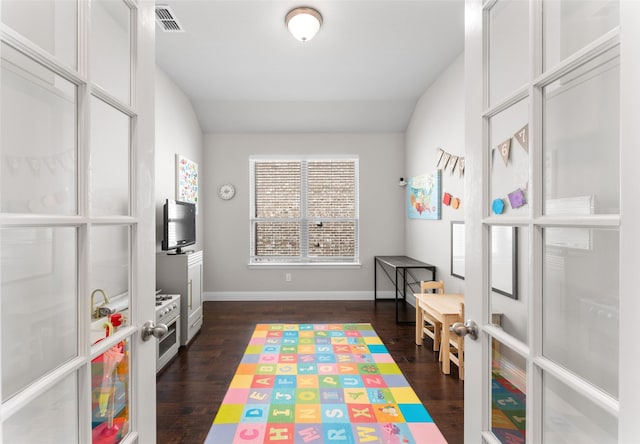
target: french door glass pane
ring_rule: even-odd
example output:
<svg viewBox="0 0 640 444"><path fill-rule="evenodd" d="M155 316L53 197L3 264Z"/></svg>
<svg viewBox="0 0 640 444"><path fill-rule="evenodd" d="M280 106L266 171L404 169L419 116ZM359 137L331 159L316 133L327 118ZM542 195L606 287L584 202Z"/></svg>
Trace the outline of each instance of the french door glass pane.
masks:
<svg viewBox="0 0 640 444"><path fill-rule="evenodd" d="M130 226L95 226L91 232L91 292L88 296L92 305L92 343L112 332L105 330L104 324L109 321L108 327L114 327L115 331L121 325L126 325L129 318L130 294L129 290L131 246L130 245Z"/></svg>
<svg viewBox="0 0 640 444"><path fill-rule="evenodd" d="M2 2L2 22L33 42L49 53L70 66L75 68L77 64L77 2L66 0L7 0Z"/></svg>
<svg viewBox="0 0 640 444"><path fill-rule="evenodd" d="M490 105L494 105L502 99L514 92L528 81L529 75L529 7L527 1L508 1L500 0L492 7L489 13L489 99Z"/></svg>
<svg viewBox="0 0 640 444"><path fill-rule="evenodd" d="M502 444L525 443L526 415L526 364L525 359L506 346L492 338L491 412L491 430Z"/></svg>
<svg viewBox="0 0 640 444"><path fill-rule="evenodd" d="M542 442L558 444L618 444L617 434L618 424L616 418L587 398L579 394L549 374L543 373L543 413L544 433Z"/></svg>
<svg viewBox="0 0 640 444"><path fill-rule="evenodd" d="M78 423L79 411L77 402L78 396L78 377L76 373L71 373L56 385L36 398L8 419L3 425L2 440L6 443L34 444L49 443L63 443L73 444L79 442L78 431Z"/></svg>
<svg viewBox="0 0 640 444"><path fill-rule="evenodd" d="M131 73L131 12L128 6L122 1L104 0L92 1L91 8L91 72L93 81L111 94L125 103L130 103L131 89L130 83Z"/></svg>
<svg viewBox="0 0 640 444"><path fill-rule="evenodd" d="M543 292L543 355L587 380L613 396L618 397L619 314L619 231L610 229L568 228L545 228L544 233Z"/></svg>
<svg viewBox="0 0 640 444"><path fill-rule="evenodd" d="M508 333L523 342L527 343L529 322L528 309L528 261L529 257L528 232L526 227L500 226L491 226L491 287L491 303L492 323L499 325Z"/></svg>
<svg viewBox="0 0 640 444"><path fill-rule="evenodd" d="M2 97L0 149L3 167L1 177L1 211L9 213L26 213L71 215L77 212L76 118L77 100L76 86L3 43L2 48L2 68L0 93Z"/></svg>
<svg viewBox="0 0 640 444"><path fill-rule="evenodd" d="M494 215L508 214L512 216L517 215L527 215L529 211L528 199L529 165L528 144L528 100L522 100L491 118L489 122L490 126L490 182L490 212Z"/></svg>
<svg viewBox="0 0 640 444"><path fill-rule="evenodd" d="M594 0L569 1L547 0L543 4L544 50L544 63L545 69L550 68L614 28L619 25L619 0Z"/></svg>
<svg viewBox="0 0 640 444"><path fill-rule="evenodd" d="M619 58L617 50L611 50L576 70L568 74L544 88L543 122L544 178L544 212L548 215L559 215L617 214L620 210L620 194L619 97Z"/></svg>
<svg viewBox="0 0 640 444"><path fill-rule="evenodd" d="M1 268L0 272L2 283L0 303L2 343L2 401L5 401L48 372L77 355L77 255L76 227L47 228L26 228L4 229L0 231Z"/></svg>
<svg viewBox="0 0 640 444"><path fill-rule="evenodd" d="M91 190L90 197L91 215L96 216L128 215L130 211L129 199L130 181L130 121L129 117L99 99L92 97L91 104L91 133L90 178Z"/></svg>
<svg viewBox="0 0 640 444"><path fill-rule="evenodd" d="M91 361L91 399L92 421L92 444L99 444L105 443L116 444L122 441L128 435L130 419L129 412L131 411L130 400L130 345L129 340L124 340Z"/></svg>

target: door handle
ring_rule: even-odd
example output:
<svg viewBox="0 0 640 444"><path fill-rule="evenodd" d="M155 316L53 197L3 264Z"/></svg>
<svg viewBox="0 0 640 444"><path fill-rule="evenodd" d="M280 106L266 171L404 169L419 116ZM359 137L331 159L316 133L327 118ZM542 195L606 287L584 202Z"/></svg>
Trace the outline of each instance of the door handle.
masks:
<svg viewBox="0 0 640 444"><path fill-rule="evenodd" d="M472 320L467 320L465 323L457 322L449 327L449 331L453 333L459 337L463 337L467 335L473 340L477 340L478 336L478 327L476 323Z"/></svg>
<svg viewBox="0 0 640 444"><path fill-rule="evenodd" d="M147 321L143 326L141 330L141 336L144 341L148 341L152 336L158 339L162 338L168 333L168 329L167 325L161 323L157 324L152 321Z"/></svg>

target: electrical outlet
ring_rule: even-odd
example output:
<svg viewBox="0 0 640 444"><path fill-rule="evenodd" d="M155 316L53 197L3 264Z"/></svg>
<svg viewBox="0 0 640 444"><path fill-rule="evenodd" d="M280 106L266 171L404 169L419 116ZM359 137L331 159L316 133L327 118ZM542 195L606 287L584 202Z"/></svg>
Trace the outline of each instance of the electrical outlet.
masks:
<svg viewBox="0 0 640 444"><path fill-rule="evenodd" d="M292 274L290 273L286 273L285 276L285 281L287 282L291 282L292 280Z"/></svg>

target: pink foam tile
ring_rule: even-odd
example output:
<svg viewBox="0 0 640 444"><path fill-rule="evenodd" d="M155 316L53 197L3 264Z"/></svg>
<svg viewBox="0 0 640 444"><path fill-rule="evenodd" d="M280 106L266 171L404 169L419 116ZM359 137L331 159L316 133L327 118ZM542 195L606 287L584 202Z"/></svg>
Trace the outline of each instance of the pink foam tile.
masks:
<svg viewBox="0 0 640 444"><path fill-rule="evenodd" d="M264 345L266 341L266 338L262 337L263 338L257 337L255 337L251 339L249 343L251 345Z"/></svg>
<svg viewBox="0 0 640 444"><path fill-rule="evenodd" d="M256 423L242 423L239 424L234 437L232 444L263 444L265 435L266 424Z"/></svg>
<svg viewBox="0 0 640 444"><path fill-rule="evenodd" d="M236 389L230 388L227 392L223 400L222 404L245 404L249 395L249 389Z"/></svg>
<svg viewBox="0 0 640 444"><path fill-rule="evenodd" d="M447 444L447 442L438 428L435 423L409 423L408 425L411 432L415 440L416 444L420 443L439 444Z"/></svg>
<svg viewBox="0 0 640 444"><path fill-rule="evenodd" d="M376 363L395 363L392 356L386 353L375 353L371 355Z"/></svg>

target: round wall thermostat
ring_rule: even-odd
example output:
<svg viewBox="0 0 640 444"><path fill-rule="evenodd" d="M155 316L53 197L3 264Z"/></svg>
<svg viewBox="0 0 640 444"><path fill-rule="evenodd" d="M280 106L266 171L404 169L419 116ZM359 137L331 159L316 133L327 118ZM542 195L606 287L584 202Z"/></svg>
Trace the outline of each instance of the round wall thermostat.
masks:
<svg viewBox="0 0 640 444"><path fill-rule="evenodd" d="M235 194L235 187L231 184L224 184L219 187L218 193L219 197L224 200L228 200L233 198Z"/></svg>

